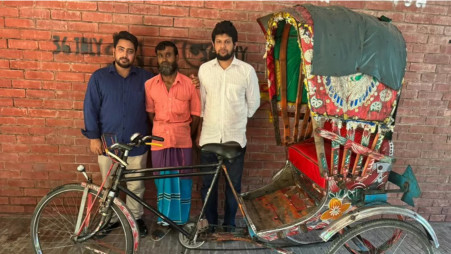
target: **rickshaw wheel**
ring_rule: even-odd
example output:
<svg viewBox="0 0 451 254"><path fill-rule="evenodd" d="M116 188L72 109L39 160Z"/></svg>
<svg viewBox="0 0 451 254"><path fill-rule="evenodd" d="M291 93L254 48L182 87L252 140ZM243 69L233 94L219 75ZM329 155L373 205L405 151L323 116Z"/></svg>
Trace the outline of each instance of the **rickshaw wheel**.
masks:
<svg viewBox="0 0 451 254"><path fill-rule="evenodd" d="M179 243L183 246L188 249L195 249L200 247L206 242L204 241L193 241L191 240L183 234L181 233L179 233L179 238L178 236ZM196 224L192 222L190 222L183 226L185 231L186 231L192 234L195 233L196 228Z"/></svg>
<svg viewBox="0 0 451 254"><path fill-rule="evenodd" d="M358 254L401 253L432 254L434 253L432 246L427 237L421 230L410 223L394 219L378 219L368 222L364 222L357 226L345 231L343 235L342 235L333 242L328 253L333 254L351 253Z"/></svg>

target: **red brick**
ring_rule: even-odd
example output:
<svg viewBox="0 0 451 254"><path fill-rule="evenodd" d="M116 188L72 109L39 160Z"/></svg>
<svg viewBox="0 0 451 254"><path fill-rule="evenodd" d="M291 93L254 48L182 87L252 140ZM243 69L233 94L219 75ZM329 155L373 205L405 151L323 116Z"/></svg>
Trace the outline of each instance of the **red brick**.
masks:
<svg viewBox="0 0 451 254"><path fill-rule="evenodd" d="M0 16L7 17L18 17L19 15L19 13L18 8L4 7L0 7Z"/></svg>
<svg viewBox="0 0 451 254"><path fill-rule="evenodd" d="M204 24L202 19L192 18L174 18L174 27L187 27L200 28L204 27Z"/></svg>
<svg viewBox="0 0 451 254"><path fill-rule="evenodd" d="M23 59L32 60L50 61L53 60L53 54L52 52L34 51L23 51Z"/></svg>
<svg viewBox="0 0 451 254"><path fill-rule="evenodd" d="M27 93L27 98L54 98L55 96L55 91L45 90L37 90L27 89L26 95Z"/></svg>
<svg viewBox="0 0 451 254"><path fill-rule="evenodd" d="M54 79L54 75L52 72L40 71L25 71L25 78L28 79L45 80L52 80Z"/></svg>
<svg viewBox="0 0 451 254"><path fill-rule="evenodd" d="M29 129L29 133L32 135L50 135L54 132L54 128L42 127L30 127ZM42 161L46 162L48 160L43 159L39 161L43 162ZM26 159L29 160L29 159L30 158Z"/></svg>
<svg viewBox="0 0 451 254"><path fill-rule="evenodd" d="M440 45L426 44L416 44L415 46L414 44L413 52L428 53L440 53Z"/></svg>
<svg viewBox="0 0 451 254"><path fill-rule="evenodd" d="M8 46L9 48L20 49L37 49L37 45L38 45L36 41L24 40L15 40L11 39L9 40L8 41Z"/></svg>
<svg viewBox="0 0 451 254"><path fill-rule="evenodd" d="M101 67L97 64L71 64L71 70L75 72L84 72L91 73L100 68Z"/></svg>
<svg viewBox="0 0 451 254"><path fill-rule="evenodd" d="M158 5L154 5L154 2L149 2L153 4L151 4L145 3L147 4L139 4L131 3L129 6L129 13L134 14L143 14L154 15L158 15L159 11L159 7Z"/></svg>
<svg viewBox="0 0 451 254"><path fill-rule="evenodd" d="M58 10L52 10L51 13L51 19L58 20L68 20L72 21L77 20L81 20L81 13L77 11Z"/></svg>
<svg viewBox="0 0 451 254"><path fill-rule="evenodd" d="M11 39L15 38L17 39L21 38L20 34L20 30L16 29L14 29L0 28L0 33L2 36L3 37L7 37L5 38Z"/></svg>
<svg viewBox="0 0 451 254"><path fill-rule="evenodd" d="M22 30L24 29L20 30L20 38L23 39L43 40L47 40L51 39L51 32L49 31L30 30Z"/></svg>
<svg viewBox="0 0 451 254"><path fill-rule="evenodd" d="M426 25L418 25L417 30L418 33L436 34L443 34L444 30L444 26L440 26Z"/></svg>
<svg viewBox="0 0 451 254"><path fill-rule="evenodd" d="M112 2L98 2L98 10L102 12L113 13L128 13L129 7L128 3Z"/></svg>
<svg viewBox="0 0 451 254"><path fill-rule="evenodd" d="M82 73L64 72L57 72L55 80L70 81L84 81L84 77Z"/></svg>
<svg viewBox="0 0 451 254"><path fill-rule="evenodd" d="M263 11L263 3L261 2L244 2L238 1L236 2L235 3L235 9L238 10L251 11L249 10L256 11Z"/></svg>
<svg viewBox="0 0 451 254"><path fill-rule="evenodd" d="M70 71L70 65L69 63L65 63L49 62L42 62L41 65L43 70L47 70L64 71ZM57 76L58 78L58 73Z"/></svg>
<svg viewBox="0 0 451 254"><path fill-rule="evenodd" d="M431 16L426 15L422 14L410 13L406 13L405 16L405 22L409 23L426 24L431 24L432 18Z"/></svg>
<svg viewBox="0 0 451 254"><path fill-rule="evenodd" d="M143 16L141 15L120 14L113 14L113 23L133 24L142 24L143 22Z"/></svg>
<svg viewBox="0 0 451 254"><path fill-rule="evenodd" d="M4 152L5 151L17 153L26 153L30 151L30 147L28 145L20 144L2 144L2 148Z"/></svg>
<svg viewBox="0 0 451 254"><path fill-rule="evenodd" d="M436 65L434 64L416 63L411 63L409 70L412 71L429 72L435 72L436 68Z"/></svg>
<svg viewBox="0 0 451 254"><path fill-rule="evenodd" d="M447 36L439 35L429 35L428 39L428 43L435 44L445 45L449 42L449 38L445 37Z"/></svg>
<svg viewBox="0 0 451 254"><path fill-rule="evenodd" d="M50 90L71 90L71 83L69 82L64 82L50 81L46 81L44 82L43 83L43 89Z"/></svg>
<svg viewBox="0 0 451 254"><path fill-rule="evenodd" d="M188 30L185 28L167 28L161 27L160 30L160 36L165 37L169 37L184 38L188 37Z"/></svg>
<svg viewBox="0 0 451 254"><path fill-rule="evenodd" d="M58 117L60 118L64 118L79 119L83 119L83 112L81 111L61 111L58 113Z"/></svg>
<svg viewBox="0 0 451 254"><path fill-rule="evenodd" d="M73 101L61 100L45 100L43 106L44 108L53 109L72 109L73 107Z"/></svg>
<svg viewBox="0 0 451 254"><path fill-rule="evenodd" d="M12 197L11 199L10 197L10 203L13 205L35 205L37 204L37 200L36 198L24 197L15 197L17 198Z"/></svg>
<svg viewBox="0 0 451 254"><path fill-rule="evenodd" d="M42 100L40 99L14 99L14 106L19 107L34 108L38 108L42 107Z"/></svg>
<svg viewBox="0 0 451 254"><path fill-rule="evenodd" d="M57 117L58 113L59 112L55 110L37 109L29 109L28 112L30 117Z"/></svg>
<svg viewBox="0 0 451 254"><path fill-rule="evenodd" d="M65 8L66 4L66 2L50 1L37 1L36 3L36 7L41 7L53 9L60 9Z"/></svg>
<svg viewBox="0 0 451 254"><path fill-rule="evenodd" d="M8 70L0 69L0 77L7 78L22 78L24 77L23 72L22 70Z"/></svg>
<svg viewBox="0 0 451 254"><path fill-rule="evenodd" d="M409 33L404 33L403 35L406 42L409 43L427 43L428 39L428 35L427 34Z"/></svg>
<svg viewBox="0 0 451 254"><path fill-rule="evenodd" d="M434 24L441 25L449 26L450 23L451 25L451 18L448 13L448 16L442 16L434 15L432 16L430 24Z"/></svg>
<svg viewBox="0 0 451 254"><path fill-rule="evenodd" d="M385 11L394 10L394 4L390 1L370 1L365 3L365 9L372 10L383 10Z"/></svg>
<svg viewBox="0 0 451 254"><path fill-rule="evenodd" d="M5 18L5 27L9 27L26 28L30 28L34 27L34 21L29 19L8 18L7 18Z"/></svg>
<svg viewBox="0 0 451 254"><path fill-rule="evenodd" d="M12 83L12 87L17 88L23 88L40 89L41 87L41 83L40 81L22 80L13 80Z"/></svg>
<svg viewBox="0 0 451 254"><path fill-rule="evenodd" d="M24 213L25 210L23 206L15 206L11 205L7 204L9 205L0 205L0 213Z"/></svg>
<svg viewBox="0 0 451 254"><path fill-rule="evenodd" d="M24 117L20 118L17 118L17 124L20 125L31 125L43 126L45 124L45 120L42 118L33 118Z"/></svg>
<svg viewBox="0 0 451 254"><path fill-rule="evenodd" d="M234 6L233 5L234 2L232 1L206 1L205 4L205 8L210 8L223 10L226 9L233 9Z"/></svg>
<svg viewBox="0 0 451 254"><path fill-rule="evenodd" d="M79 100L83 100L85 96L85 92L79 91L58 91L57 94L57 98L60 99L70 99Z"/></svg>
<svg viewBox="0 0 451 254"><path fill-rule="evenodd" d="M174 7L164 6L160 6L160 15L167 16L178 16L185 17L189 15L189 8L181 7Z"/></svg>
<svg viewBox="0 0 451 254"><path fill-rule="evenodd" d="M63 31L67 30L68 25L67 21L63 21L47 20L36 20L36 28L46 30L56 30L58 31L65 30Z"/></svg>
<svg viewBox="0 0 451 254"><path fill-rule="evenodd" d="M229 11L225 11L221 9L217 17L221 20L241 21L248 20L248 13L246 12ZM255 20L251 20L251 22L255 22ZM240 30L239 32L241 32Z"/></svg>
<svg viewBox="0 0 451 254"><path fill-rule="evenodd" d="M426 54L424 60L425 63L445 64L448 64L450 59L449 55L437 54Z"/></svg>
<svg viewBox="0 0 451 254"><path fill-rule="evenodd" d="M11 69L38 69L39 67L39 62L35 61L12 61L11 59L10 64Z"/></svg>
<svg viewBox="0 0 451 254"><path fill-rule="evenodd" d="M0 68L5 69L9 69L10 63L9 65L9 60L1 60L0 58ZM0 83L0 87L3 87L2 83L1 85Z"/></svg>
<svg viewBox="0 0 451 254"><path fill-rule="evenodd" d="M7 40L5 39L0 39L0 48L7 48Z"/></svg>
<svg viewBox="0 0 451 254"><path fill-rule="evenodd" d="M54 55L54 60L57 62L84 62L84 56L81 54L68 54L61 53Z"/></svg>
<svg viewBox="0 0 451 254"><path fill-rule="evenodd" d="M67 2L67 4L66 9L79 10L96 11L97 9L97 3L95 2L84 2L86 1L80 2L73 2L71 1Z"/></svg>
<svg viewBox="0 0 451 254"><path fill-rule="evenodd" d="M0 129L3 134L28 134L28 127L20 126L12 126L2 125L4 126L0 126Z"/></svg>
<svg viewBox="0 0 451 254"><path fill-rule="evenodd" d="M24 189L24 195L27 196L43 197L44 196L51 190L49 189ZM41 179L43 178L38 178ZM46 177L45 179L47 179Z"/></svg>
<svg viewBox="0 0 451 254"><path fill-rule="evenodd" d="M39 136L21 135L17 135L17 143L30 144L41 144L45 143L46 138L43 136ZM20 168L23 169L25 168Z"/></svg>
<svg viewBox="0 0 451 254"><path fill-rule="evenodd" d="M50 19L50 11L46 9L28 8L20 8L20 17L23 18L43 19Z"/></svg>
<svg viewBox="0 0 451 254"><path fill-rule="evenodd" d="M75 22L74 22L71 22L67 25L69 25L68 29L71 31L74 31L79 32L77 31L84 32L97 32L98 30L98 26L100 26L96 23Z"/></svg>
<svg viewBox="0 0 451 254"><path fill-rule="evenodd" d="M34 153L40 154L45 153L57 153L58 151L58 146L56 145L33 145L32 143L31 147L31 151Z"/></svg>
<svg viewBox="0 0 451 254"><path fill-rule="evenodd" d="M13 106L13 99L11 98L0 98L0 106L3 107L9 107Z"/></svg>
<svg viewBox="0 0 451 254"><path fill-rule="evenodd" d="M17 118L13 117L0 117L0 124L2 124L15 125L17 122Z"/></svg>
<svg viewBox="0 0 451 254"><path fill-rule="evenodd" d="M219 14L219 10L211 9L192 8L191 8L190 11L190 17L208 18L217 17Z"/></svg>
<svg viewBox="0 0 451 254"><path fill-rule="evenodd" d="M108 24L98 24L98 31L101 33L111 33L111 31L119 31L128 30L128 26L126 25Z"/></svg>
<svg viewBox="0 0 451 254"><path fill-rule="evenodd" d="M0 141L3 143L15 143L16 141L16 136L14 135L8 135L0 134Z"/></svg>
<svg viewBox="0 0 451 254"><path fill-rule="evenodd" d="M83 12L82 15L82 19L83 21L102 22L112 22L112 14L95 12Z"/></svg>
<svg viewBox="0 0 451 254"><path fill-rule="evenodd" d="M174 22L174 18L172 17L153 16L144 16L144 22L142 22L146 25L159 26L169 26L169 27L173 26Z"/></svg>

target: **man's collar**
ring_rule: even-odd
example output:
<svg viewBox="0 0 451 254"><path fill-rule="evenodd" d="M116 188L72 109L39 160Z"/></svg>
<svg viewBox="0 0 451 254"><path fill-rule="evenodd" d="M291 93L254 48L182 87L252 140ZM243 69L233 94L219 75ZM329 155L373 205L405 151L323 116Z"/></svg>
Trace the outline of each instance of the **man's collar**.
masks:
<svg viewBox="0 0 451 254"><path fill-rule="evenodd" d="M177 71L177 74L175 79L173 83L174 84L180 83L181 81L181 76L179 71ZM160 83L164 84L164 81L162 79L162 75L160 74L158 74L158 77L157 82L162 82Z"/></svg>
<svg viewBox="0 0 451 254"><path fill-rule="evenodd" d="M111 65L108 66L108 70L111 74L111 72L116 72L117 74L117 71L115 67L115 62L113 61ZM137 67L136 67L133 65L131 65L130 70L130 74L135 73L137 73Z"/></svg>
<svg viewBox="0 0 451 254"><path fill-rule="evenodd" d="M238 61L237 60L236 56L233 56L233 59L230 65L236 65ZM212 62L215 64L213 65L219 65L219 61L218 58L215 58L216 61Z"/></svg>

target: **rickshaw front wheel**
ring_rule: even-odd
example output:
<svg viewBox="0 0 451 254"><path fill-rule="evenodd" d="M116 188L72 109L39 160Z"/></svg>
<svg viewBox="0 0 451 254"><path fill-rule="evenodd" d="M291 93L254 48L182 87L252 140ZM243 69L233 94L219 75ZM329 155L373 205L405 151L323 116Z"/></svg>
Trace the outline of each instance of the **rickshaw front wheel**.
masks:
<svg viewBox="0 0 451 254"><path fill-rule="evenodd" d="M329 250L328 254L339 254L346 253L370 254L388 253L386 254L401 253L432 254L434 253L432 245L425 234L417 227L408 222L394 219L378 219L367 222L364 222L347 230L333 242Z"/></svg>

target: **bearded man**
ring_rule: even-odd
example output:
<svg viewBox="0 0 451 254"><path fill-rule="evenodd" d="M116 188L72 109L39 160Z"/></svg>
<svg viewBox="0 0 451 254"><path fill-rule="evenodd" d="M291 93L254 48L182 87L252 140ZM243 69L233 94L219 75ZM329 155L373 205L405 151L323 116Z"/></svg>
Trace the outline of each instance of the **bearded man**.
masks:
<svg viewBox="0 0 451 254"><path fill-rule="evenodd" d="M159 74L145 83L146 97L146 109L152 125L152 134L163 138L162 147L152 146L151 156L153 168L184 166L192 165L192 137L196 136L200 113L200 96L195 82L188 77L178 72L178 50L175 44L169 41L162 41L156 46L155 51L157 58ZM163 178L155 180L157 191L157 203L158 211L179 225L185 224L189 218L191 203L191 197L192 179L175 177L176 178ZM150 238L156 241L161 240L169 231L168 224L159 218ZM160 172L160 174L175 174L186 170L170 170Z"/></svg>
<svg viewBox="0 0 451 254"><path fill-rule="evenodd" d="M241 190L241 180L243 173L244 160L247 142L246 137L246 129L248 118L252 117L260 105L260 95L257 75L253 67L235 57L235 52L237 45L238 33L231 21L223 21L216 24L211 36L213 46L216 53L216 58L201 65L198 74L200 83L201 103L202 107L201 116L201 128L199 140L200 146L210 143L223 143L231 141L237 142L241 147L240 155L232 160L225 160L224 163L228 171L233 187L238 194ZM201 191L202 198L206 205L205 214L212 232L218 224L218 184L213 182L213 175L204 175ZM222 224L225 231L234 231L235 225L235 217L238 205L230 186L226 183L225 196L224 219ZM212 164L218 162L217 156L213 153L201 151L201 164ZM208 190L213 183L209 200L205 200ZM203 167L202 171L210 171L215 169Z"/></svg>

